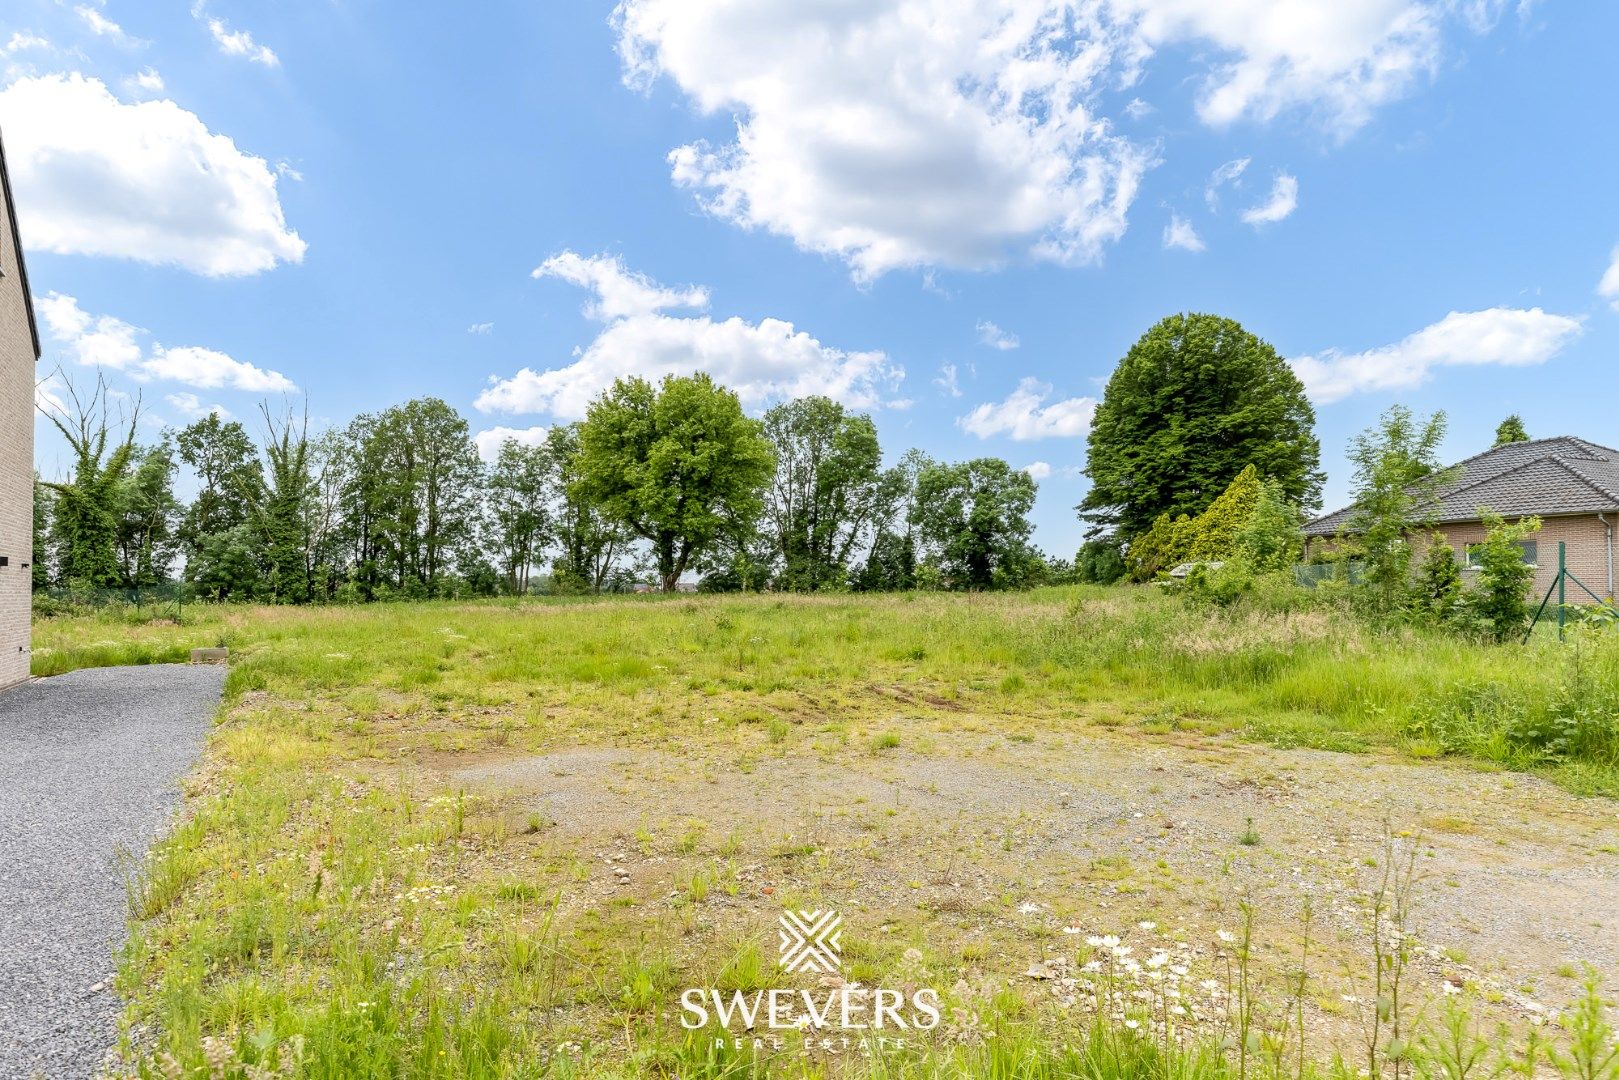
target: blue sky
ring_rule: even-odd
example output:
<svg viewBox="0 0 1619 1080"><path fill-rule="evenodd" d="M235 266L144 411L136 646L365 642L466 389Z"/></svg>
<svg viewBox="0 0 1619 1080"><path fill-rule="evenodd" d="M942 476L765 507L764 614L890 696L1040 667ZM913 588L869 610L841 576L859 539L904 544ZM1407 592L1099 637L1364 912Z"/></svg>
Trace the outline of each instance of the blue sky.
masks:
<svg viewBox="0 0 1619 1080"><path fill-rule="evenodd" d="M419 4L11 0L0 15L0 113L47 343L42 377L57 367L82 384L99 363L118 392L141 395L150 435L217 405L253 425L259 400L302 400L322 423L431 393L456 405L476 430L529 432L572 417L613 375L709 367L757 410L791 393L823 391L874 414L891 457L914 445L944 459L998 455L1041 476L1036 542L1061 555L1078 546L1085 425L1110 369L1148 325L1177 310L1233 316L1295 363L1316 401L1330 505L1344 501L1346 441L1392 403L1449 411L1453 457L1481 450L1503 414L1521 412L1531 433L1617 442L1619 139L1607 115L1619 6L1459 0L1231 0L865 0L464 5L452 18ZM66 465L58 441L42 426L39 461L47 475Z"/></svg>

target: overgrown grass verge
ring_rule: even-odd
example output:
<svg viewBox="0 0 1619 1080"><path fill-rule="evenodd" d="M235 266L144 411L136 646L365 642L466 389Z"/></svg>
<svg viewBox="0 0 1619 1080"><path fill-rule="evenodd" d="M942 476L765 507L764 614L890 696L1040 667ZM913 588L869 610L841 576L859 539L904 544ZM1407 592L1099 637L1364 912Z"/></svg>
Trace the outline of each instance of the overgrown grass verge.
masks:
<svg viewBox="0 0 1619 1080"><path fill-rule="evenodd" d="M1324 1035L1301 1066L1291 1055L1266 1063L1283 1011L1267 1005L1257 1049L1223 1031L1189 1030L1181 1042L1154 1041L1154 1018L1084 1004L1102 945L1067 943L1067 966L1016 992L972 981L995 969L998 944L944 929L978 914L915 907L849 937L849 977L864 983L939 986L952 1010L942 1029L900 1053L869 1058L725 1053L674 1024L682 986L760 987L776 977L760 909L830 902L853 866L890 864L880 841L859 852L827 850L810 837L627 820L612 826L647 857L693 868L671 887L618 890L604 871L609 853L568 843L543 815L451 780L460 763L579 747L718 748L770 785L769 761L794 754L912 755L950 725L989 727L1020 738L1102 724L1147 738L1234 734L1284 745L1401 752L1417 759L1449 754L1543 772L1578 791L1619 792L1610 705L1619 682L1619 648L1605 638L1486 647L1414 630L1378 634L1331 610L1222 616L1194 612L1152 590L1059 590L1008 596L783 597L217 609L196 623L129 626L129 638L158 653L225 641L234 650L225 709L187 803L186 823L160 844L133 895L136 922L119 981L130 1003L126 1049L139 1076L288 1075L317 1077L730 1076L781 1075L1078 1077L1347 1075ZM102 620L46 619L40 640L64 658L88 657L123 631ZM1194 949L1185 966L1227 986L1220 944L1166 927L1133 944L1142 961L1160 946ZM1317 991L1305 1011L1343 1034L1345 1004ZM1415 1049L1380 1066L1406 1077L1418 1068ZM747 871L760 865L779 887L762 897ZM1071 1003L1047 992L1071 978Z"/></svg>

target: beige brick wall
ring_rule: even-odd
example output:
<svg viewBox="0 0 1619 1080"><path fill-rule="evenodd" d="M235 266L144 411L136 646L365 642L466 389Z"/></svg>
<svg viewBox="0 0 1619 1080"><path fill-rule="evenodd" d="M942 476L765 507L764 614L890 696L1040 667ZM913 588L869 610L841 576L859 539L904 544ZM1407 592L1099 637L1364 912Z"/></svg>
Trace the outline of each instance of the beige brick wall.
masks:
<svg viewBox="0 0 1619 1080"><path fill-rule="evenodd" d="M9 210L0 206L0 553L8 563L0 569L0 688L28 678L30 659L33 467L34 395L36 365Z"/></svg>
<svg viewBox="0 0 1619 1080"><path fill-rule="evenodd" d="M1566 543L1566 566L1575 576L1600 597L1612 596L1612 585L1609 581L1607 535L1603 522L1595 515L1542 518L1542 529L1532 537L1536 542L1538 567L1532 592L1537 604L1552 584L1557 570L1559 541ZM1441 526L1439 531L1456 550L1459 558L1466 545L1483 542L1486 532L1480 523L1459 523ZM1567 584L1567 600L1571 603L1590 603L1592 598L1572 583ZM1607 519L1619 531L1619 515L1609 514ZM1471 578L1472 574L1464 571L1464 578ZM1619 546L1619 535L1614 542Z"/></svg>

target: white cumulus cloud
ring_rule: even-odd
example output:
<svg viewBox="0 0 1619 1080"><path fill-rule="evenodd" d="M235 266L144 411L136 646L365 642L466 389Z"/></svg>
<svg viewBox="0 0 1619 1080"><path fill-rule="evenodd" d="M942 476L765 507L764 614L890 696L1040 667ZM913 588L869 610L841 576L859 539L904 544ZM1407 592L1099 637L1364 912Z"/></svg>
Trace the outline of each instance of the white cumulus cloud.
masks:
<svg viewBox="0 0 1619 1080"><path fill-rule="evenodd" d="M1177 249L1196 252L1204 251L1206 246L1191 223L1177 214L1172 213L1170 222L1165 226L1162 238L1162 246L1166 249Z"/></svg>
<svg viewBox="0 0 1619 1080"><path fill-rule="evenodd" d="M307 244L286 226L273 172L265 160L241 151L229 137L210 132L197 116L166 100L121 103L99 79L62 74L21 78L0 92L0 117L23 230L31 246L58 253L108 256L182 267L209 276L247 275L302 260Z"/></svg>
<svg viewBox="0 0 1619 1080"><path fill-rule="evenodd" d="M1610 264L1599 282L1597 289L1598 294L1609 301L1615 310L1619 310L1619 245L1615 245L1610 258Z"/></svg>
<svg viewBox="0 0 1619 1080"><path fill-rule="evenodd" d="M208 17L206 23L211 36L221 52L226 55L243 57L253 62L269 67L277 67L280 63L278 56L268 47L257 43L249 31L230 29L229 25L219 18Z"/></svg>
<svg viewBox="0 0 1619 1080"><path fill-rule="evenodd" d="M1122 47L1123 30L1110 24L1095 5L1041 0L876 0L824 3L693 3L688 0L623 0L615 14L628 83L644 87L665 76L706 113L726 113L737 122L736 141L720 146L695 141L670 153L673 180L698 192L707 210L723 220L789 237L802 249L839 256L862 282L896 269L934 265L984 269L1018 256L1074 263L1093 261L1126 230L1126 214L1154 152L1117 135L1090 102Z"/></svg>
<svg viewBox="0 0 1619 1080"><path fill-rule="evenodd" d="M531 273L534 278L554 277L590 291L595 296L584 308L585 316L604 322L627 317L653 314L669 309L706 309L709 302L709 292L703 287L667 288L657 284L643 274L626 269L619 258L605 255L583 256L566 250L546 260Z"/></svg>
<svg viewBox="0 0 1619 1080"><path fill-rule="evenodd" d="M1052 466L1046 461L1035 461L1023 467L1024 471L1037 481L1044 480L1052 474Z"/></svg>
<svg viewBox="0 0 1619 1080"><path fill-rule="evenodd" d="M1265 202L1243 211L1241 217L1245 223L1256 226L1274 223L1283 220L1294 212L1298 203L1298 183L1295 177L1286 173L1279 173L1274 181L1271 193Z"/></svg>
<svg viewBox="0 0 1619 1080"><path fill-rule="evenodd" d="M545 426L534 426L520 429L511 427L498 426L474 433L473 439L480 457L487 462L495 461L503 444L509 440L513 440L524 446L537 446L543 443L550 429Z"/></svg>
<svg viewBox="0 0 1619 1080"><path fill-rule="evenodd" d="M626 82L641 89L667 79L701 112L731 120L736 138L722 143L692 141L669 152L672 177L719 219L790 238L801 248L842 258L862 283L895 269L937 266L984 270L1018 257L1092 263L1122 235L1143 174L1156 163L1157 145L1124 138L1102 111L1104 92L1134 86L1159 51L1192 56L1201 69L1190 81L1200 119L1215 127L1298 112L1339 138L1367 122L1377 108L1410 92L1438 71L1452 26L1473 34L1490 31L1503 5L1497 0L833 0L819 3L668 0L621 0L614 14ZM1120 108L1125 119L1140 119L1144 105L1134 98Z"/></svg>
<svg viewBox="0 0 1619 1080"><path fill-rule="evenodd" d="M1359 392L1412 388L1426 382L1435 368L1453 366L1530 366L1547 362L1583 331L1581 319L1548 313L1539 308L1519 309L1497 307L1473 312L1454 312L1394 344L1352 354L1329 349L1318 355L1295 358L1291 363L1311 398L1319 403L1329 403Z"/></svg>
<svg viewBox="0 0 1619 1080"><path fill-rule="evenodd" d="M881 351L847 351L828 346L783 320L767 318L753 324L735 316L721 321L704 316L679 317L662 313L669 308L707 306L709 291L698 286L672 290L624 268L618 260L604 256L582 257L566 252L540 266L535 276L557 276L592 291L585 313L607 324L590 344L576 351L573 364L539 371L527 367L506 379L493 378L473 403L480 411L506 414L545 413L569 419L583 416L590 402L617 379L638 376L655 382L666 375L705 372L737 393L746 406L759 407L775 400L821 394L855 408L899 407L889 396L905 373Z"/></svg>
<svg viewBox="0 0 1619 1080"><path fill-rule="evenodd" d="M980 320L976 325L979 341L983 345L1001 351L1013 350L1019 347L1020 341L1017 335L1004 330L993 322L986 320Z"/></svg>
<svg viewBox="0 0 1619 1080"><path fill-rule="evenodd" d="M1203 122L1219 127L1243 119L1265 121L1294 108L1316 113L1329 128L1343 134L1364 124L1377 107L1403 96L1420 80L1433 75L1442 56L1443 26L1455 6L1448 0L1220 0L1109 0L1110 8L1132 18L1148 48L1188 42L1210 45L1209 68L1200 85L1195 108ZM1488 31L1494 19L1464 19L1473 32Z"/></svg>
<svg viewBox="0 0 1619 1080"><path fill-rule="evenodd" d="M218 404L207 405L195 394L188 391L164 395L164 400L172 407L185 416L194 418L211 413L223 419L229 419L232 415L229 410Z"/></svg>
<svg viewBox="0 0 1619 1080"><path fill-rule="evenodd" d="M61 351L80 365L105 367L124 371L138 380L168 380L203 389L227 388L253 392L296 392L295 384L279 372L256 367L217 350L194 346L169 348L157 343L148 350L139 342L148 332L112 316L93 316L82 309L75 297L53 292L36 302L48 335Z"/></svg>
<svg viewBox="0 0 1619 1080"><path fill-rule="evenodd" d="M1052 393L1052 386L1034 378L1024 378L1013 392L1002 402L981 404L957 420L958 425L968 432L982 438L1004 434L1017 442L1054 437L1072 437L1084 435L1089 429L1097 404L1095 398L1085 397L1065 399L1046 404Z"/></svg>

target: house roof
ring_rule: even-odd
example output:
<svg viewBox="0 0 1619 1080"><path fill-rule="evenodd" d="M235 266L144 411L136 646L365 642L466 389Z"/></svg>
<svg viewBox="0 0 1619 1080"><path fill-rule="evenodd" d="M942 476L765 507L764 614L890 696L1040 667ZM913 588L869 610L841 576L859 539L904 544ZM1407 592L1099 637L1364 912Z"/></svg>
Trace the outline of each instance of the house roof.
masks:
<svg viewBox="0 0 1619 1080"><path fill-rule="evenodd" d="M3 201L3 208L10 216L10 227L19 273L19 280L27 313L34 354L36 362L42 354L39 334L20 236L5 157L3 139L0 137L0 197Z"/></svg>
<svg viewBox="0 0 1619 1080"><path fill-rule="evenodd" d="M1440 489L1433 515L1435 522L1479 521L1481 506L1506 517L1545 516L1619 511L1619 451L1571 435L1498 446L1457 464L1455 478ZM1304 528L1305 536L1327 536L1354 531L1350 526L1354 507L1346 507L1309 522Z"/></svg>

